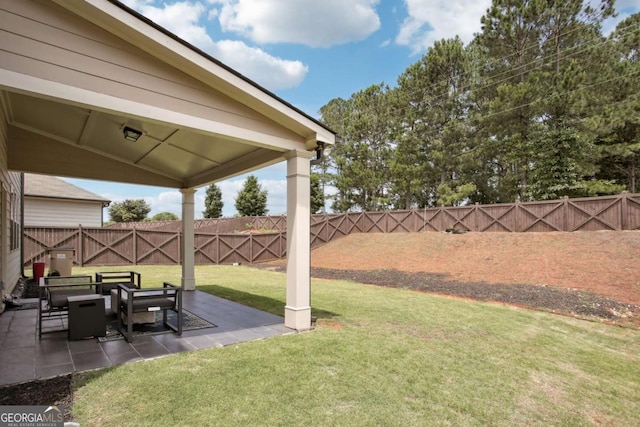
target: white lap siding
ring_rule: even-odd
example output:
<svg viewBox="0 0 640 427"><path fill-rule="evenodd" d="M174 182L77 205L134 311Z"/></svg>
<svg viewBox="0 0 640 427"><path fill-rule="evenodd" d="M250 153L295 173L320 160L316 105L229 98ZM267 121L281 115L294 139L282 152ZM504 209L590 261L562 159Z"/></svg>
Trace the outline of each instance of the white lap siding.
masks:
<svg viewBox="0 0 640 427"><path fill-rule="evenodd" d="M12 293L22 273L21 262L21 230L20 223L22 198L21 173L8 171L7 150L8 132L6 107L0 95L0 172L1 198L0 209L0 279L4 284L2 292L3 297ZM4 311L4 304L0 302L0 311Z"/></svg>
<svg viewBox="0 0 640 427"><path fill-rule="evenodd" d="M63 199L33 198L26 196L25 199L25 217L24 221L26 227L76 227L80 225L84 227L102 227L102 203L98 202L82 201Z"/></svg>

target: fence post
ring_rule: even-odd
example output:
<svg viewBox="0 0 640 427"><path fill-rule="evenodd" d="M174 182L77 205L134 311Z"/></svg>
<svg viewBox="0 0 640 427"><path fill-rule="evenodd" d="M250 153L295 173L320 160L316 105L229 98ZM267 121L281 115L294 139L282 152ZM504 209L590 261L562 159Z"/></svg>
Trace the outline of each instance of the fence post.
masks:
<svg viewBox="0 0 640 427"><path fill-rule="evenodd" d="M522 212L522 208L519 200L517 199L514 204L515 210L515 217L514 232L522 232L522 231L524 227L524 221L520 219L523 217Z"/></svg>
<svg viewBox="0 0 640 427"><path fill-rule="evenodd" d="M561 230L565 232L568 231L568 216L569 204L569 200L568 196L565 195L563 199L563 230Z"/></svg>
<svg viewBox="0 0 640 427"><path fill-rule="evenodd" d="M82 224L79 224L79 230L78 247L78 251L77 258L79 266L82 267L84 266L83 257L83 244L84 236Z"/></svg>
<svg viewBox="0 0 640 427"><path fill-rule="evenodd" d="M133 231L133 265L137 265L137 256L138 258L137 249L137 230L135 225L134 224Z"/></svg>
<svg viewBox="0 0 640 427"><path fill-rule="evenodd" d="M254 234L250 232L249 237L250 237L249 242L249 253L250 263L254 264Z"/></svg>
<svg viewBox="0 0 640 427"><path fill-rule="evenodd" d="M472 231L478 232L479 230L479 202L475 202L473 214L474 216L474 228L476 228Z"/></svg>
<svg viewBox="0 0 640 427"><path fill-rule="evenodd" d="M216 265L219 265L220 263L221 256L220 255L220 234L217 234L216 239L216 243L217 247L216 252Z"/></svg>
<svg viewBox="0 0 640 427"><path fill-rule="evenodd" d="M628 228L627 217L628 219L628 193L627 191L623 191L621 195L621 203L620 216L621 214L620 222L620 226L621 230L627 230Z"/></svg>

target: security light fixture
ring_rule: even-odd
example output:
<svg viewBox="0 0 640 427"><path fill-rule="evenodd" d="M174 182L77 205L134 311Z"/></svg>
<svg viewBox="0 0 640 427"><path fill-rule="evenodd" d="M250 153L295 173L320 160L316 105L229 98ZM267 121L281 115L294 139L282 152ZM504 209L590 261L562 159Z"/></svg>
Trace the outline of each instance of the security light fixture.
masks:
<svg viewBox="0 0 640 427"><path fill-rule="evenodd" d="M318 142L315 150L316 152L316 158L310 161L312 165L316 165L320 163L329 154L331 150L331 148L326 146L324 142Z"/></svg>
<svg viewBox="0 0 640 427"><path fill-rule="evenodd" d="M123 130L124 138L129 141L135 142L139 139L142 134L142 132L138 130L132 128L128 126L124 126Z"/></svg>

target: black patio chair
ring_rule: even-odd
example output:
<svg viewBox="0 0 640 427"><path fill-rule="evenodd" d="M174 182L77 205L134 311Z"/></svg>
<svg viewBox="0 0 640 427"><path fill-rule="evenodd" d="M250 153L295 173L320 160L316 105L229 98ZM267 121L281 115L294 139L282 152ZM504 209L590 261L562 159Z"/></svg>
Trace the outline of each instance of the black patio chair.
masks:
<svg viewBox="0 0 640 427"><path fill-rule="evenodd" d="M134 313L163 311L163 324L178 334L182 335L182 287L164 281L163 287L139 289L133 289L123 285L118 285L117 290L117 321L118 329L128 342L132 342L133 338ZM176 325L173 325L168 322L168 310L176 312Z"/></svg>
<svg viewBox="0 0 640 427"><path fill-rule="evenodd" d="M58 330L43 332L43 322L53 320L61 320L65 317L68 317L68 298L74 296L95 294L97 285L93 280L92 275L75 275L73 276L58 276L42 277L38 286L38 335L40 339L43 333L54 332ZM60 331L68 329L63 327Z"/></svg>
<svg viewBox="0 0 640 427"><path fill-rule="evenodd" d="M134 271L114 271L112 272L95 272L95 281L102 283L98 290L98 291L104 295L109 295L112 289L116 289L119 284L122 284L130 288L134 288L141 289L141 274Z"/></svg>

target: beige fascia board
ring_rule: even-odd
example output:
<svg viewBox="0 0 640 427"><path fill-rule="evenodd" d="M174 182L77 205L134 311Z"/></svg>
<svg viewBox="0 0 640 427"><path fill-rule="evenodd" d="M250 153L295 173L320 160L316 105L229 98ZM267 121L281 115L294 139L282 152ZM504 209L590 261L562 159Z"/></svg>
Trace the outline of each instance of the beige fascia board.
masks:
<svg viewBox="0 0 640 427"><path fill-rule="evenodd" d="M222 180L230 178L275 164L281 162L284 158L285 153L263 149L258 149L246 155L200 174L195 175L187 180L187 187L197 187Z"/></svg>
<svg viewBox="0 0 640 427"><path fill-rule="evenodd" d="M201 133L224 137L250 145L285 151L298 148L305 142L302 138L298 141L267 134L231 125L172 111L138 102L124 99L34 77L4 69L0 69L0 87L16 92L64 103L117 115L122 115L145 121L151 121L163 124L170 124L176 127Z"/></svg>
<svg viewBox="0 0 640 427"><path fill-rule="evenodd" d="M154 56L251 108L269 118L276 121L306 139L315 138L327 144L335 144L335 134L294 109L271 94L244 79L146 23L114 4L104 0L52 0L59 5L127 41L145 50Z"/></svg>

